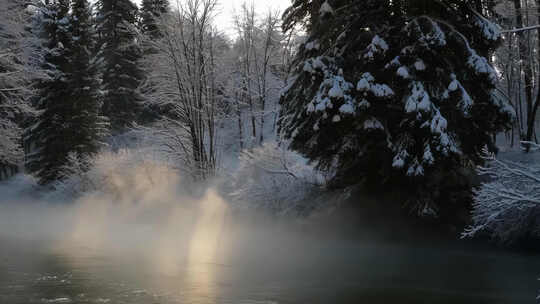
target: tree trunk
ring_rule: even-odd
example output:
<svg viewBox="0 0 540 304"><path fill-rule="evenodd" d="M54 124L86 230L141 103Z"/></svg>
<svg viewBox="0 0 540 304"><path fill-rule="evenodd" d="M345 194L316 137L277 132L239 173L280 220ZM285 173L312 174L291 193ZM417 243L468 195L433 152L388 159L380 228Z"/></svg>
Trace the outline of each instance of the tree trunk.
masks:
<svg viewBox="0 0 540 304"><path fill-rule="evenodd" d="M243 150L244 148L243 135L243 128L241 111L238 93L235 93L236 107L236 111L238 123L238 131L240 150Z"/></svg>
<svg viewBox="0 0 540 304"><path fill-rule="evenodd" d="M538 108L540 103L539 96L540 91L536 95L536 99L533 104L532 99L530 102L530 106L527 118L527 131L526 135L525 140L530 142L533 141L533 137L535 133L535 125ZM538 22L540 25L540 0L536 0L537 11L538 15ZM540 50L540 29L538 29L538 37L537 41L538 45L538 49ZM537 77L538 84L537 85L537 90L540 90L540 74ZM530 149L530 145L526 145L526 150L528 153Z"/></svg>
<svg viewBox="0 0 540 304"><path fill-rule="evenodd" d="M264 120L265 112L265 99L264 97L261 101L261 111L262 111L261 115L261 119L260 134L259 143L262 144L264 140L264 134L263 136L264 131L264 127L265 119Z"/></svg>
<svg viewBox="0 0 540 304"><path fill-rule="evenodd" d="M517 33L518 37L519 53L524 79L524 87L525 99L527 114L527 129L529 129L529 125L533 123L533 129L534 127L533 105L532 94L533 87L532 68L529 62L529 58L530 56L527 35L526 31L522 31ZM514 4L516 12L516 26L520 28L529 25L524 23L524 20L522 10L521 0L514 0ZM529 140L529 131L527 130L524 140ZM532 139L532 132L530 137Z"/></svg>
<svg viewBox="0 0 540 304"><path fill-rule="evenodd" d="M256 119L254 111L254 107L252 98L249 94L248 98L250 109L251 120L252 130L252 135L253 139L256 139Z"/></svg>

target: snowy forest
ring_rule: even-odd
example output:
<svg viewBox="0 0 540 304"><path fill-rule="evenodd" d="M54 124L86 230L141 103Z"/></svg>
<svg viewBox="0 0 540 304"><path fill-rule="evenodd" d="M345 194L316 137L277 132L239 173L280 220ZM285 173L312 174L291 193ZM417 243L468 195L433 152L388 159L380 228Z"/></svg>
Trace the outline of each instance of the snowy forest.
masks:
<svg viewBox="0 0 540 304"><path fill-rule="evenodd" d="M404 238L452 241L453 246L491 246L489 250L539 252L540 243L540 0L291 0L283 11L263 1L230 2L215 0L0 0L0 248L4 234L20 237L30 231L43 233L56 223L91 245L107 235L126 244L134 234L161 249L159 261L170 260L180 230L192 232L189 255L194 253L193 240L218 238L228 213L234 224L248 222L253 240L237 248L261 248L256 255L269 259L273 242L285 237L291 259L305 262L326 255L322 243L299 242L288 229L297 224L304 228L333 219L314 234L318 236L346 227L352 217L360 219L361 233L378 235L393 246ZM84 292L39 297L36 303L83 303ZM2 259L0 253L0 303L35 303L15 300L3 286ZM206 232L199 236L190 210L212 209L211 216L203 211L200 220ZM216 21L222 13L230 17L230 29ZM268 223L285 223L283 230L267 228ZM156 215L154 226L138 223ZM141 298L139 303L169 303ZM507 285L518 294L524 286ZM527 269L538 271L534 267L511 267L515 271ZM350 260L367 258L362 252ZM206 298L201 303L222 303ZM94 303L108 303L100 297ZM408 251L404 256L419 256Z"/></svg>
<svg viewBox="0 0 540 304"><path fill-rule="evenodd" d="M39 191L75 196L107 188L107 177L97 167L138 166L151 161L179 171L193 183L221 180L223 191L246 208L263 208L277 215L306 215L326 207L324 202L355 190L375 195L391 192L393 202L384 208L404 208L412 218L465 224L462 237L486 236L503 243L537 240L540 235L540 172L537 140L540 79L540 2L528 0L426 1L295 1L283 12L268 10L266 14L257 13L253 3L246 2L234 10L232 32L220 31L214 20L220 9L218 0L143 0L139 6L130 0L64 0L24 1L15 0L1 2L0 89L0 176L6 183L23 176L34 181Z"/></svg>
<svg viewBox="0 0 540 304"><path fill-rule="evenodd" d="M34 181L40 190L76 196L105 187L105 178L94 170L105 162L134 162L158 161L199 183L222 178L226 194L249 207L266 209L276 214L306 215L326 206L319 198L359 189L374 195L390 191L400 200L387 207L406 209L412 217L469 224L462 237L485 235L504 243L540 237L540 169L536 160L540 77L540 1L523 0L429 1L295 1L283 12L268 10L266 14L256 12L253 3L244 3L234 11L232 32L220 31L214 19L219 12L219 0L143 0L140 6L129 0L60 0L30 1L1 1L0 48L0 177L5 183L22 175Z"/></svg>

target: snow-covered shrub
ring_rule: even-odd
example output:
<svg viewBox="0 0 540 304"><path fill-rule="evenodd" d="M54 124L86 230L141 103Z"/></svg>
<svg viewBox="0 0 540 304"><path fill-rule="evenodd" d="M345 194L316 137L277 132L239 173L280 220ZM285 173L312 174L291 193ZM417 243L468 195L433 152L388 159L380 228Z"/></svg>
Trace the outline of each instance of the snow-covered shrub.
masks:
<svg viewBox="0 0 540 304"><path fill-rule="evenodd" d="M49 199L53 200L71 198L76 198L88 193L104 193L120 199L127 195L135 197L137 193L144 192L144 188L151 189L160 183L155 179L161 179L167 176L176 176L176 174L167 174L173 171L154 154L149 151L142 149L122 149L117 151L103 151L91 158L87 159L83 159L78 155L73 153L69 155L67 164L62 167L61 174L63 178L53 184L54 189L50 194Z"/></svg>
<svg viewBox="0 0 540 304"><path fill-rule="evenodd" d="M289 214L307 214L318 207L316 200L311 199L320 194L324 184L324 177L308 164L306 159L302 157L297 153L279 146L275 143L270 142L250 151L243 151L240 156L239 168L234 172L232 184L233 189L230 195L234 204L243 207L259 209L282 215Z"/></svg>
<svg viewBox="0 0 540 304"><path fill-rule="evenodd" d="M523 163L507 160L498 159L486 151L485 155L487 166L478 168L479 175L487 177L489 181L483 183L479 189L475 190L473 210L472 214L473 224L463 232L462 237L472 237L480 235L487 235L499 242L508 244L524 238L540 238L540 163L534 161Z"/></svg>

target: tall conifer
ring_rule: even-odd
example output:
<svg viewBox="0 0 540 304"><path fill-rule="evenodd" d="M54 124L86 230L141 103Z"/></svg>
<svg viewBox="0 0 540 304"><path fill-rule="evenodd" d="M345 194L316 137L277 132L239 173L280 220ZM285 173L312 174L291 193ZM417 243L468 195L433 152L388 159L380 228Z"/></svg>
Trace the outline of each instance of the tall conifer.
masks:
<svg viewBox="0 0 540 304"><path fill-rule="evenodd" d="M109 117L113 132L120 132L135 121L141 110L141 98L138 88L143 77L143 72L138 62L142 55L141 49L136 39L136 32L135 28L138 12L137 6L131 0L98 0L97 28L100 41L99 50L99 57L103 65L102 70L102 88L104 92L104 114Z"/></svg>
<svg viewBox="0 0 540 304"><path fill-rule="evenodd" d="M364 181L372 188L400 190L406 193L412 206L421 214L438 214L443 201L463 201L459 194L468 193L471 185L464 173L481 162L481 151L486 146L493 146L492 135L508 126L512 113L511 108L494 94L497 76L488 59L500 40L499 28L481 15L471 1L409 0L393 1L318 0L310 1L296 0L284 15L285 30L303 22L308 32L308 40L301 47L296 59L295 80L284 94L281 101L281 131L285 138L290 139L292 148L301 152L323 169L334 172L333 186L344 186Z"/></svg>
<svg viewBox="0 0 540 304"><path fill-rule="evenodd" d="M169 9L169 5L168 0L143 0L141 6L141 29L143 33L149 36L154 39L158 38L162 35L159 29L159 19L163 14L167 13Z"/></svg>
<svg viewBox="0 0 540 304"><path fill-rule="evenodd" d="M27 131L28 135L26 139L30 148L30 152L27 156L27 161L26 165L30 172L34 172L39 179L40 183L45 184L60 178L60 169L66 162L69 153L73 144L72 139L71 111L68 75L69 59L69 54L72 42L70 35L71 28L69 18L69 0L60 0L47 2L40 11L39 23L36 27L41 30L39 34L43 41L40 47L44 55L42 66L48 77L40 81L37 85L39 91L37 103L37 108L41 111L35 122Z"/></svg>
<svg viewBox="0 0 540 304"><path fill-rule="evenodd" d="M43 42L41 48L45 54L42 65L49 76L38 84L39 98L37 106L40 111L35 123L27 131L27 141L30 152L27 157L27 168L37 175L41 184L46 184L62 178L62 168L67 165L70 158L75 156L83 160L96 153L101 145L101 141L105 133L105 122L99 115L100 108L99 83L96 69L91 52L93 48L93 37L88 0L58 0L45 5L41 12L41 35Z"/></svg>

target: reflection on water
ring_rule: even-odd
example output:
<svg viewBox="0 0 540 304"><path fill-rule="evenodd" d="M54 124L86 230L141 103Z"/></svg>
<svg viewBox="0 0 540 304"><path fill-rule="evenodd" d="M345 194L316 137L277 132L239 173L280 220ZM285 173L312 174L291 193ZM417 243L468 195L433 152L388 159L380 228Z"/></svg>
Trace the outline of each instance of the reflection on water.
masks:
<svg viewBox="0 0 540 304"><path fill-rule="evenodd" d="M220 241L223 232L226 213L226 206L224 201L213 191L209 191L206 198L202 200L192 235L189 244L189 251L185 276L186 276L188 283L192 288L191 299L189 296L185 299L187 303L196 303L198 298L205 298L208 303L217 303L217 291L215 286L216 264Z"/></svg>
<svg viewBox="0 0 540 304"><path fill-rule="evenodd" d="M56 253L45 244L3 241L0 253L0 304L64 303L123 303L127 304L222 303L428 303L533 303L538 284L536 280L540 267L539 258L508 254L489 255L484 252L472 253L425 248L407 248L390 245L367 246L349 241L324 241L302 243L305 250L298 255L287 250L298 250L284 243L286 250L271 246L263 249L273 251L274 257L261 253L260 248L252 248L240 259L231 258L224 261L207 259L215 256L217 246L195 244L185 258L179 257L170 265L169 271L156 267L156 256L119 256L80 247L63 254ZM220 244L215 234L205 232L203 239L214 244ZM213 214L199 219L215 219Z"/></svg>

